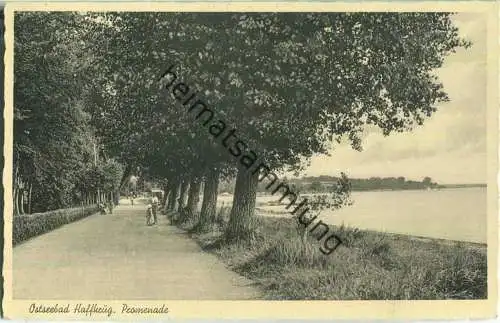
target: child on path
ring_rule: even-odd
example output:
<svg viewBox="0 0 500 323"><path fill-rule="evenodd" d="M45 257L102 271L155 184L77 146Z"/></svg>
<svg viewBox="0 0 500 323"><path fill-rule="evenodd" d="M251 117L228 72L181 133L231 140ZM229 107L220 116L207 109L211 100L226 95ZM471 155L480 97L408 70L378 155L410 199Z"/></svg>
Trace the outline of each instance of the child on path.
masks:
<svg viewBox="0 0 500 323"><path fill-rule="evenodd" d="M114 205L112 200L110 200L108 201L108 205L109 213L111 214L113 213L113 209Z"/></svg>
<svg viewBox="0 0 500 323"><path fill-rule="evenodd" d="M151 198L152 212L154 220L153 224L156 224L157 222L157 212L159 201L156 195L153 195L152 200Z"/></svg>
<svg viewBox="0 0 500 323"><path fill-rule="evenodd" d="M106 214L106 210L105 205L101 202L98 203L98 208L100 212L100 214L104 215Z"/></svg>
<svg viewBox="0 0 500 323"><path fill-rule="evenodd" d="M147 205L146 216L146 223L148 226L152 224L151 222L152 214L153 216L152 209L152 205L150 204Z"/></svg>

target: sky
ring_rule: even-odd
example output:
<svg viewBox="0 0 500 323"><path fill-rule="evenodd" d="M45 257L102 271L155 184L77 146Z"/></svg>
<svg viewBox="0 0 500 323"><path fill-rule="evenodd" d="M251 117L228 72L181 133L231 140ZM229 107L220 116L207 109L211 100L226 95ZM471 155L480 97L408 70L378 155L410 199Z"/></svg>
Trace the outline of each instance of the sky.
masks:
<svg viewBox="0 0 500 323"><path fill-rule="evenodd" d="M451 101L438 106L438 111L421 126L417 128L411 133L395 134L385 138L379 133L369 133L363 142L363 152L358 152L345 145L337 146L330 156L314 156L309 167L301 175L309 176L328 175L337 176L343 171L351 178L363 178L375 176L384 177L393 177L404 176L409 179L420 180L427 175L439 183L486 183L486 111L486 18L480 14L466 13L458 13L453 19L462 36L473 42L473 47L466 49L461 49L447 57L441 69L437 73Z"/></svg>

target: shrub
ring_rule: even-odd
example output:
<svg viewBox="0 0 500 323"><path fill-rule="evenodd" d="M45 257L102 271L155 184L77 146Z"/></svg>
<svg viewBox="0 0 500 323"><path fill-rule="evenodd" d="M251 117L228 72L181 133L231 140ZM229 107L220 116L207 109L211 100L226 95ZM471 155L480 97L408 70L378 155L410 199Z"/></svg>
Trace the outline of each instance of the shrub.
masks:
<svg viewBox="0 0 500 323"><path fill-rule="evenodd" d="M343 223L341 224L343 225L338 226L335 231L335 232L342 240L343 245L347 247L352 247L356 245L356 243L363 239L364 235L367 233L363 231L358 229L358 228L347 226Z"/></svg>
<svg viewBox="0 0 500 323"><path fill-rule="evenodd" d="M13 216L13 231L12 235L13 239L13 246L14 246L24 241L34 237L53 230L61 226L81 219L97 212L98 210L97 206L81 208L82 207L56 210L42 213L38 213L26 215Z"/></svg>

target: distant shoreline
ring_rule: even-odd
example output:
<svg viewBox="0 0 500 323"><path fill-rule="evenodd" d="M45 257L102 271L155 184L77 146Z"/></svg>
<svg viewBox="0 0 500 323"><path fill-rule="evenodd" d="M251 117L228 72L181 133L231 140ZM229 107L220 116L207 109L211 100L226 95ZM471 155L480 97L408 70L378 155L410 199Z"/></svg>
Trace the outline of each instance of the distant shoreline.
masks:
<svg viewBox="0 0 500 323"><path fill-rule="evenodd" d="M389 191L414 191L431 190L433 191L445 189L464 188L486 188L488 184L441 184L437 186L432 188L402 188L398 187L392 188L369 189L354 188L350 191L355 192L366 192Z"/></svg>
<svg viewBox="0 0 500 323"><path fill-rule="evenodd" d="M465 188L487 188L487 184L441 184L432 188L420 187L411 187L407 188L397 187L389 188L391 187L385 188L367 188L365 189L357 187L351 189L351 192L370 192L403 191L425 191L429 190L432 191L436 191L448 189ZM316 192L308 190L300 191L300 194L328 194L328 192Z"/></svg>
<svg viewBox="0 0 500 323"><path fill-rule="evenodd" d="M442 188L469 188L478 187L482 187L486 188L487 186L487 184L442 184L437 187Z"/></svg>
<svg viewBox="0 0 500 323"><path fill-rule="evenodd" d="M388 191L437 190L459 188L487 188L487 183L438 183L434 181L429 177L424 177L421 181L410 179L401 176L399 177L381 177L359 178L348 178L351 192ZM290 190L297 194L310 193L322 194L329 193L337 187L340 178L326 175L312 177L310 176L299 178L283 179L289 186ZM230 181L222 182L219 187L219 194L224 193L230 193L234 191L235 181ZM257 185L257 193L266 193L268 189L267 187L268 183L264 182Z"/></svg>

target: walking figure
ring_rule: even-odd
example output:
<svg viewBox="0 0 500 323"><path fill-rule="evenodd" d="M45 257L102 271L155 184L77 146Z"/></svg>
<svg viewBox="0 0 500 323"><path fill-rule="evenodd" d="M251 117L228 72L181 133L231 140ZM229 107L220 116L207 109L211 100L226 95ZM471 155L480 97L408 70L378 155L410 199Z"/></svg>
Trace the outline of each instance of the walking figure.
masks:
<svg viewBox="0 0 500 323"><path fill-rule="evenodd" d="M157 222L157 213L159 201L155 194L153 196L151 202L152 207L153 221L154 221L153 224L156 224Z"/></svg>
<svg viewBox="0 0 500 323"><path fill-rule="evenodd" d="M100 213L100 214L105 215L106 213L106 209L105 205L101 202L99 202L98 205L98 209Z"/></svg>
<svg viewBox="0 0 500 323"><path fill-rule="evenodd" d="M130 199L132 207L134 204L134 198L133 194L130 194Z"/></svg>
<svg viewBox="0 0 500 323"><path fill-rule="evenodd" d="M107 204L108 204L109 213L111 214L113 213L113 209L114 205L112 200L109 200Z"/></svg>
<svg viewBox="0 0 500 323"><path fill-rule="evenodd" d="M153 214L152 209L152 205L150 204L147 205L146 216L146 223L148 226L152 224L151 221L152 216Z"/></svg>

